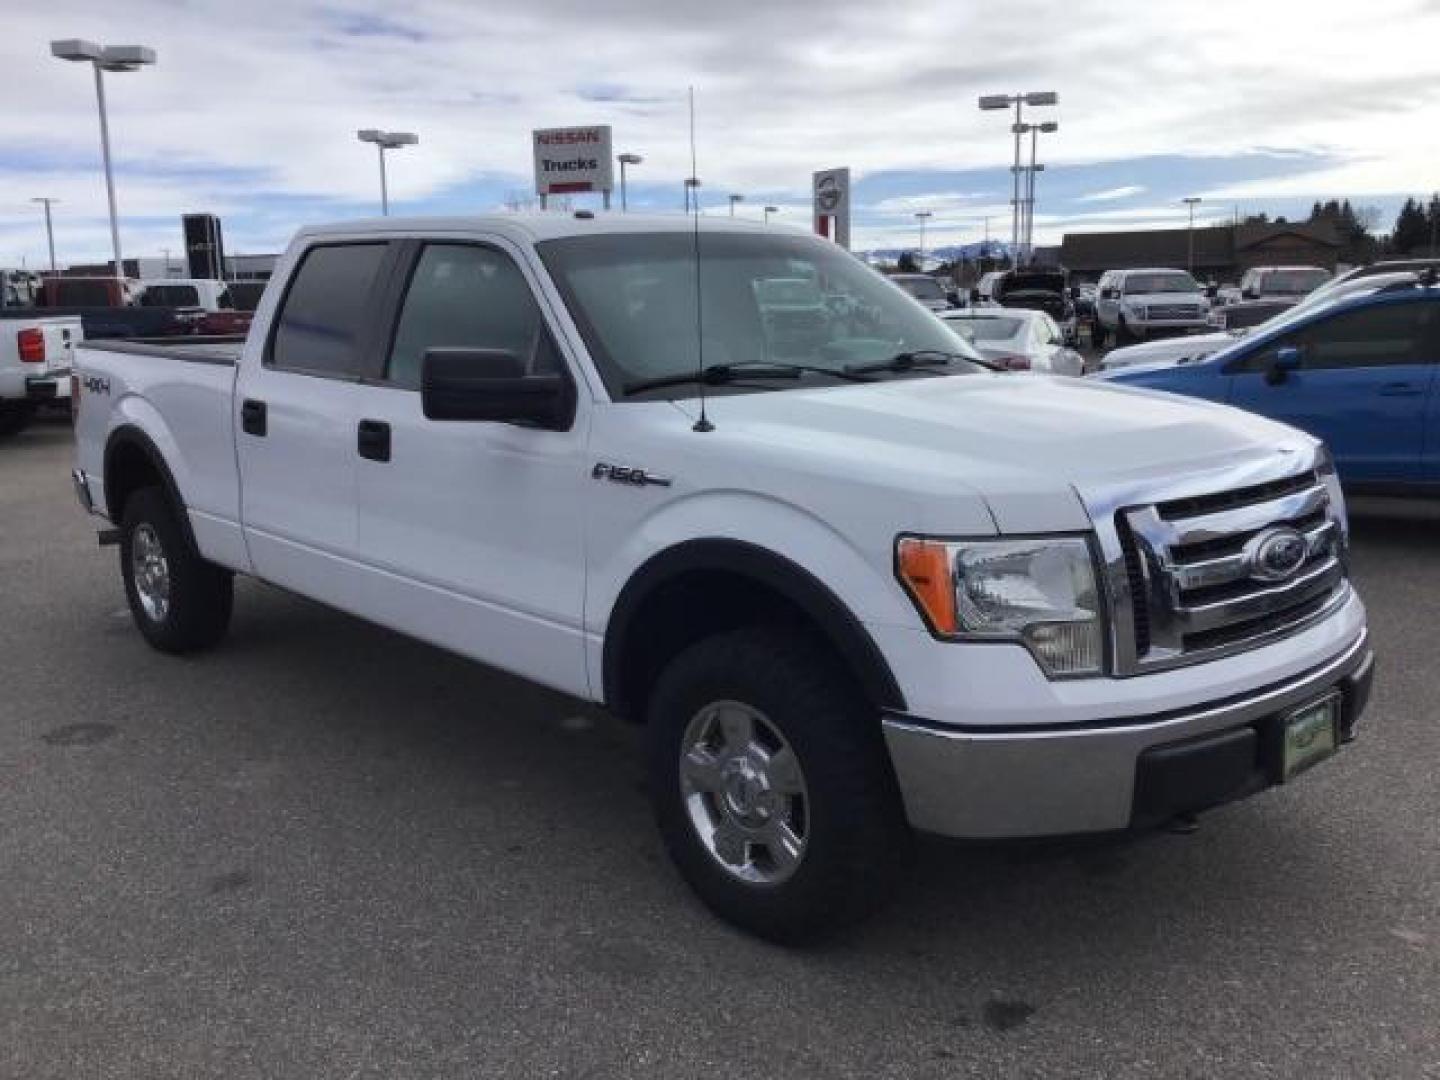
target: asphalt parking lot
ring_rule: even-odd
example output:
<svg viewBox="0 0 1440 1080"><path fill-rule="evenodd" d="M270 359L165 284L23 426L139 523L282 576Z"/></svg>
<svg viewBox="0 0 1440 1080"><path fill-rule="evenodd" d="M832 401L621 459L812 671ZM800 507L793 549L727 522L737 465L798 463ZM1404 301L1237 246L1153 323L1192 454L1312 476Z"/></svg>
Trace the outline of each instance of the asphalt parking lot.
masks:
<svg viewBox="0 0 1440 1080"><path fill-rule="evenodd" d="M1121 844L968 848L928 841L897 905L854 936L818 951L785 951L750 939L712 919L670 869L648 819L637 732L564 699L252 581L240 584L231 635L217 651L183 661L150 651L129 623L112 548L101 550L69 491L70 431L51 421L0 447L0 1077L52 1077L892 1077L1440 1077L1440 733L1436 632L1440 619L1440 505L1367 501L1355 505L1355 567L1382 667L1360 741L1292 786L1209 815L1194 835L1161 834Z"/></svg>

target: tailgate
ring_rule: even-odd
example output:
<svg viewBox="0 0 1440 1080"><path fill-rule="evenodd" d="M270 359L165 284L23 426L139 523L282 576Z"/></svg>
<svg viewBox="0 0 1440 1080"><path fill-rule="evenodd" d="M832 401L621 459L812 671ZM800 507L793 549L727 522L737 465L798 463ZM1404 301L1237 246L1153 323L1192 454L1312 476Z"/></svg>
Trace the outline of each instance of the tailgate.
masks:
<svg viewBox="0 0 1440 1080"><path fill-rule="evenodd" d="M27 366L27 373L30 377L41 376L64 376L69 374L73 367L75 346L83 339L83 325L79 317L45 319L40 325L44 342L44 362Z"/></svg>

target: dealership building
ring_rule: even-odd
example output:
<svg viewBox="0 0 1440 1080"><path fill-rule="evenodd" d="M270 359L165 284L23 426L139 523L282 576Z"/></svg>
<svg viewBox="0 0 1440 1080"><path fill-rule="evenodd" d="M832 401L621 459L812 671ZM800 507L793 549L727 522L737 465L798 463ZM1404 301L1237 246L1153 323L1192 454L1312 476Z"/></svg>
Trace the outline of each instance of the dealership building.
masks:
<svg viewBox="0 0 1440 1080"><path fill-rule="evenodd" d="M1244 224L1202 227L1193 229L1193 272L1199 279L1232 282L1253 266L1292 265L1318 266L1334 271L1342 246L1332 222L1323 221L1288 224ZM1190 265L1192 230L1180 228L1123 232L1066 233L1059 251L1059 262L1080 280L1094 280L1107 270L1140 267L1186 267Z"/></svg>

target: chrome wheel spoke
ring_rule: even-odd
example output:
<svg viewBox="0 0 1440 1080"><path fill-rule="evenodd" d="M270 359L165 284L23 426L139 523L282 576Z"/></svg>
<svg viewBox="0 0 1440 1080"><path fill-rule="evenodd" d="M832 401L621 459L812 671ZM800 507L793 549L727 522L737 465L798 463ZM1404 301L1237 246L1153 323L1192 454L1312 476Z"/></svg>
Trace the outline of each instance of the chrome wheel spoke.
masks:
<svg viewBox="0 0 1440 1080"><path fill-rule="evenodd" d="M794 831L788 822L779 820L770 827L763 842L772 864L777 872L790 873L798 863L803 852L804 842Z"/></svg>
<svg viewBox="0 0 1440 1080"><path fill-rule="evenodd" d="M737 754L745 752L754 740L754 722L748 711L732 707L723 707L719 710L718 719L722 740L727 752Z"/></svg>
<svg viewBox="0 0 1440 1080"><path fill-rule="evenodd" d="M784 795L793 795L800 794L804 787L797 759L792 749L787 745L770 755L766 770L772 790Z"/></svg>
<svg viewBox="0 0 1440 1080"><path fill-rule="evenodd" d="M687 751L682 759L681 769L683 778L693 790L710 793L718 792L723 784L720 760L703 747L694 746Z"/></svg>
<svg viewBox="0 0 1440 1080"><path fill-rule="evenodd" d="M748 842L739 829L727 822L722 822L716 829L713 836L714 852L722 862L736 868L743 868L748 861Z"/></svg>

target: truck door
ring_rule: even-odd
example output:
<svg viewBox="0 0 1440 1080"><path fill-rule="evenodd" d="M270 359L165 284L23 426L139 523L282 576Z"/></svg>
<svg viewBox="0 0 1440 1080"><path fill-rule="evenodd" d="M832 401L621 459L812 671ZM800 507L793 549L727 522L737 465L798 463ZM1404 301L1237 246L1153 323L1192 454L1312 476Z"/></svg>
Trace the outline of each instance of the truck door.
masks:
<svg viewBox="0 0 1440 1080"><path fill-rule="evenodd" d="M389 244L382 242L318 245L304 252L275 313L269 337L253 362L248 355L238 376L234 403L237 455L241 479L241 516L251 561L259 577L342 607L352 607L350 574L356 547L355 435L358 384L380 351L374 342L378 293L384 280Z"/></svg>
<svg viewBox="0 0 1440 1080"><path fill-rule="evenodd" d="M368 617L574 695L588 695L583 640L584 557L581 506L592 463L586 458L587 395L582 392L570 430L559 431L500 422L426 420L419 391L423 355L432 346L506 350L520 358L529 374L560 373L582 387L559 350L521 253L498 240L491 242L432 241L407 245L405 287L381 378L361 387L351 450L358 467L358 547L368 572L363 594Z"/></svg>
<svg viewBox="0 0 1440 1080"><path fill-rule="evenodd" d="M1325 316L1270 341L1234 364L1230 403L1296 426L1324 440L1334 453L1342 479L1352 482L1414 482L1425 479L1424 449L1426 409L1433 389L1440 304L1419 297L1397 296Z"/></svg>

